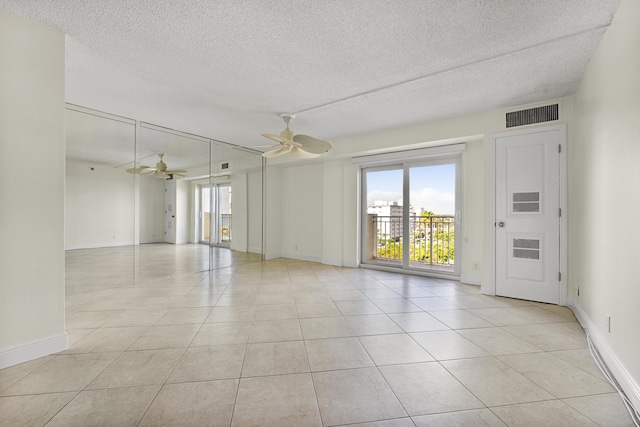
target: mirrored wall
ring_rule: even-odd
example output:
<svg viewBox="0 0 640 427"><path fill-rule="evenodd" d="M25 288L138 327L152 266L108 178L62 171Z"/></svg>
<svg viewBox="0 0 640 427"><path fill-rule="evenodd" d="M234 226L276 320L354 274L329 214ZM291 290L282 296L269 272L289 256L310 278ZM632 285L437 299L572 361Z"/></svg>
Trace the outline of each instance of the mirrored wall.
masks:
<svg viewBox="0 0 640 427"><path fill-rule="evenodd" d="M135 284L165 284L173 286L182 281L191 283L211 275L210 271L226 269L239 264L261 261L264 252L263 225L263 196L264 162L260 152L163 127L68 104L67 109L67 151L66 155L65 238L68 295Z"/></svg>

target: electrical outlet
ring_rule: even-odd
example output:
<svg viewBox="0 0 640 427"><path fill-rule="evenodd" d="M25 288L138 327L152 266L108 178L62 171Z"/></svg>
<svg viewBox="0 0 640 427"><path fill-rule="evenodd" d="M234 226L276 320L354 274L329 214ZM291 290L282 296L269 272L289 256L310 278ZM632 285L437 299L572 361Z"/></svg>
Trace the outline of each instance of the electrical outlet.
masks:
<svg viewBox="0 0 640 427"><path fill-rule="evenodd" d="M611 333L611 316L607 314L608 332Z"/></svg>
<svg viewBox="0 0 640 427"><path fill-rule="evenodd" d="M473 270L479 270L479 264L478 262L474 262L473 265Z"/></svg>
<svg viewBox="0 0 640 427"><path fill-rule="evenodd" d="M295 244L294 250L295 249L297 252L298 248L298 244Z"/></svg>

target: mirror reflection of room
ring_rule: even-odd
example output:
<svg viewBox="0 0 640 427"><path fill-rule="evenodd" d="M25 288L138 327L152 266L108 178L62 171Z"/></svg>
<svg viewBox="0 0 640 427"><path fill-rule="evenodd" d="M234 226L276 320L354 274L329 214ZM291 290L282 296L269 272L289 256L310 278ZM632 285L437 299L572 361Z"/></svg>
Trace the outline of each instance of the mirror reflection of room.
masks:
<svg viewBox="0 0 640 427"><path fill-rule="evenodd" d="M204 278L211 269L224 269L240 263L254 262L262 260L262 160L259 153L202 137L76 106L68 105L67 112L66 235L67 295L136 284L155 284L196 283Z"/></svg>

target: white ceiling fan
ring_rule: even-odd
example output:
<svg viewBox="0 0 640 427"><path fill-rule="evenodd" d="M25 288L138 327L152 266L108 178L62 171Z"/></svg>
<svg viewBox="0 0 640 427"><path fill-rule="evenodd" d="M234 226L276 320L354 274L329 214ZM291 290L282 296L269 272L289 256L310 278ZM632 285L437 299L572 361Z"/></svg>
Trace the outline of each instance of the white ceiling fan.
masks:
<svg viewBox="0 0 640 427"><path fill-rule="evenodd" d="M132 168L127 170L127 172L132 173L138 173L144 175L149 175L159 179L173 179L174 176L185 176L186 170L177 169L173 170L169 170L166 163L163 161L163 157L167 154L165 153L157 153L160 158L155 167L151 167L142 165L137 168Z"/></svg>
<svg viewBox="0 0 640 427"><path fill-rule="evenodd" d="M334 146L330 142L314 138L307 135L296 135L289 129L289 125L296 115L284 113L279 116L286 122L286 127L279 135L269 134L260 134L265 137L276 141L280 144L272 146L274 149L263 153L262 156L266 158L271 158L288 153L290 157L297 158L309 158L318 156L329 151Z"/></svg>

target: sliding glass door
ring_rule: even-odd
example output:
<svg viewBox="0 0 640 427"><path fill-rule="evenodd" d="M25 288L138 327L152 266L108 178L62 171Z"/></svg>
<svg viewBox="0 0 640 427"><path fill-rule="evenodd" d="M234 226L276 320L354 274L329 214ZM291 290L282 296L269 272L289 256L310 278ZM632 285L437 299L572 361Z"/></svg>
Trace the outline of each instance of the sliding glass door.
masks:
<svg viewBox="0 0 640 427"><path fill-rule="evenodd" d="M200 185L200 202L201 212L199 216L200 220L200 243L226 247L231 246L232 231L231 199L232 201L231 184L223 184Z"/></svg>
<svg viewBox="0 0 640 427"><path fill-rule="evenodd" d="M460 173L461 155L432 160L405 161L400 164L366 167L362 167L362 213L362 263L384 267L426 271L448 274L459 274L459 253L456 249L456 237L460 231L459 219L461 207Z"/></svg>

